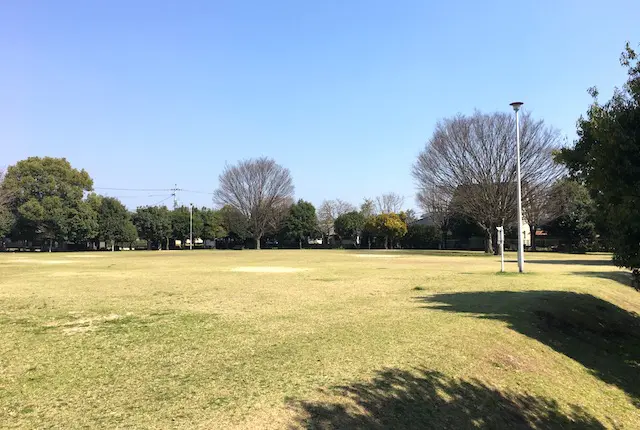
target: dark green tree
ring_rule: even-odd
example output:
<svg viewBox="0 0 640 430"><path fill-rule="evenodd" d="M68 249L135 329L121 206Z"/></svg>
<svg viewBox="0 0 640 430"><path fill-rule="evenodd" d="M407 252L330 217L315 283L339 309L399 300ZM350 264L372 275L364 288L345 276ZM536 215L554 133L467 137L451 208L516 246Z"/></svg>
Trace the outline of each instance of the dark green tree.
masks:
<svg viewBox="0 0 640 430"><path fill-rule="evenodd" d="M26 240L41 240L48 242L50 251L54 241L65 241L69 235L70 224L77 222L79 214L84 214L84 209L80 207L83 200L84 193L92 190L93 182L86 171L74 169L65 158L37 157L31 157L17 163L9 168L2 183L2 194L10 194L10 202L8 206L15 221L13 235L15 239Z"/></svg>
<svg viewBox="0 0 640 430"><path fill-rule="evenodd" d="M8 190L7 191L3 185L4 179L4 170L0 170L0 243L9 233L12 229L14 225L15 221L15 217L11 212L11 195Z"/></svg>
<svg viewBox="0 0 640 430"><path fill-rule="evenodd" d="M621 64L627 68L628 78L622 89L616 89L611 99L602 105L598 100L598 92L594 87L589 90L594 99L585 116L578 120L578 138L573 148L562 150L558 157L570 170L574 177L585 184L594 200L598 219L607 220L610 235L609 240L614 252L614 262L620 266L631 269L634 277L634 286L640 289L640 77L640 64L636 53L628 43L621 57Z"/></svg>
<svg viewBox="0 0 640 430"><path fill-rule="evenodd" d="M65 229L65 238L70 242L77 244L87 243L95 239L98 235L99 229L97 216L97 212L88 201L82 201L75 207L67 209Z"/></svg>
<svg viewBox="0 0 640 430"><path fill-rule="evenodd" d="M185 247L189 238L190 238L191 228L193 228L193 236L194 240L201 237L203 233L204 222L198 208L193 207L193 215L191 217L190 208L186 206L182 206L174 209L171 213L172 237L177 240L180 240L183 248Z"/></svg>
<svg viewBox="0 0 640 430"><path fill-rule="evenodd" d="M303 242L318 234L319 230L315 207L309 202L300 199L298 202L291 205L289 212L283 222L283 231L285 236L298 241L299 248L302 250Z"/></svg>
<svg viewBox="0 0 640 430"><path fill-rule="evenodd" d="M441 232L439 228L435 226L431 226L416 224L412 224L407 226L407 233L401 240L401 244L403 248L412 249L436 249L439 247L441 236Z"/></svg>
<svg viewBox="0 0 640 430"><path fill-rule="evenodd" d="M130 238L131 228L128 224L132 223L129 213L124 205L118 199L111 197L103 197L98 212L98 236L100 239L111 243L111 250L115 251L115 243L118 241L126 241Z"/></svg>
<svg viewBox="0 0 640 430"><path fill-rule="evenodd" d="M138 238L137 230L135 226L131 220L132 214L129 214L130 218L129 222L125 222L124 228L120 237L118 241L128 244L130 248L133 248L134 243Z"/></svg>
<svg viewBox="0 0 640 430"><path fill-rule="evenodd" d="M165 207L151 206L139 207L133 215L133 222L137 230L138 236L148 242L148 248L154 247L161 248L163 242L168 243L168 239L172 232L171 225L171 216L170 211Z"/></svg>
<svg viewBox="0 0 640 430"><path fill-rule="evenodd" d="M554 184L550 192L549 207L554 215L553 219L544 226L544 230L550 235L558 238L562 249L570 252L583 253L594 248L596 239L596 230L593 213L594 209L593 202L586 187L576 181L569 179L564 179Z"/></svg>
<svg viewBox="0 0 640 430"><path fill-rule="evenodd" d="M361 212L351 211L337 217L334 223L334 229L341 239L357 240L355 239L362 234L366 221L365 217Z"/></svg>
<svg viewBox="0 0 640 430"><path fill-rule="evenodd" d="M228 235L228 233L223 226L223 217L221 211L203 207L198 212L200 218L202 222L202 231L200 237L204 240L214 241L215 239L224 237Z"/></svg>

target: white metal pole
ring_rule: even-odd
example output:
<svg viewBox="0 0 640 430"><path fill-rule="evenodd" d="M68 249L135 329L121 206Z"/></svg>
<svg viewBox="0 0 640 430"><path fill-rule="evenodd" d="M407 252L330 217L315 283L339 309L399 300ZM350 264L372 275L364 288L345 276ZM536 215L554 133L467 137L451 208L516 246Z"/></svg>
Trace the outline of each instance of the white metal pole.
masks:
<svg viewBox="0 0 640 430"><path fill-rule="evenodd" d="M501 260L501 272L505 272L504 263L504 227L498 227L499 248L500 252Z"/></svg>
<svg viewBox="0 0 640 430"><path fill-rule="evenodd" d="M193 248L193 206L194 205L190 204L190 250L194 249Z"/></svg>
<svg viewBox="0 0 640 430"><path fill-rule="evenodd" d="M524 272L524 250L522 226L522 207L521 184L520 154L520 142L519 119L519 113L517 108L516 111L516 138L517 160L517 218L518 226L517 224L518 238L518 266L520 274Z"/></svg>

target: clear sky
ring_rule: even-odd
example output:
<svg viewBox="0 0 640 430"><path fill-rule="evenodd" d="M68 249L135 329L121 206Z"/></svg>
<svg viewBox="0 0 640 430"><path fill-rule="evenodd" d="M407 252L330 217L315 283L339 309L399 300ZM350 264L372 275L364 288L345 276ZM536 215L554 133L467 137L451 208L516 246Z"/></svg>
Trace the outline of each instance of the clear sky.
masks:
<svg viewBox="0 0 640 430"><path fill-rule="evenodd" d="M625 42L640 43L640 1L557 0L553 1L298 1L193 1L3 0L0 5L0 167L30 156L67 157L74 167L87 169L97 187L168 189L175 184L184 189L211 192L224 165L247 157L270 156L292 171L297 196L319 205L324 198L341 198L353 203L390 191L405 195L411 208L415 189L410 173L412 163L432 133L436 120L461 112L509 110L509 102L520 99L531 112L561 130L571 142L575 136L575 121L590 103L585 89L596 84L605 98L626 78L618 60ZM130 207L159 202L169 192L98 191L118 197ZM208 194L180 193L181 202L210 206L212 200Z"/></svg>

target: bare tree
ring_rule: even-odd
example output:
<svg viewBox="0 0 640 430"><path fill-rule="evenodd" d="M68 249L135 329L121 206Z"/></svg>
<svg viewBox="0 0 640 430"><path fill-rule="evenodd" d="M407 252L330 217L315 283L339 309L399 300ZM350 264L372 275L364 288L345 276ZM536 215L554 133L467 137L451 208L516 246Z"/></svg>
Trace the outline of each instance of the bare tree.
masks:
<svg viewBox="0 0 640 430"><path fill-rule="evenodd" d="M356 210L355 206L347 202L340 199L333 200L324 200L318 210L318 221L321 232L326 236L333 234L335 219L342 214Z"/></svg>
<svg viewBox="0 0 640 430"><path fill-rule="evenodd" d="M214 194L214 200L221 205L229 205L239 211L247 218L251 235L256 241L256 248L260 250L260 241L265 233L273 229L286 212L292 201L294 188L289 170L277 164L273 159L261 158L244 160L233 166L226 166L219 178L219 187Z"/></svg>
<svg viewBox="0 0 640 430"><path fill-rule="evenodd" d="M419 189L439 189L451 203L451 208L475 221L486 233L486 252L493 252L494 227L514 222L516 217L516 164L515 121L513 115L505 113L484 114L476 112L470 116L459 115L452 118L439 121L433 134L413 167L413 175ZM530 197L538 188L552 183L562 173L562 168L555 164L551 152L561 146L560 134L556 129L546 126L542 120L533 120L530 114L526 113L521 116L521 174L523 185L523 201Z"/></svg>
<svg viewBox="0 0 640 430"><path fill-rule="evenodd" d="M446 237L452 215L451 201L451 197L446 189L431 185L422 188L417 192L416 199L419 206L424 211L424 217L430 220L441 232L441 238L440 249L446 249Z"/></svg>
<svg viewBox="0 0 640 430"><path fill-rule="evenodd" d="M523 184L523 187L527 188L527 192L523 192L523 199L522 204L523 212L523 216L529 226L531 238L531 249L536 250L536 232L538 228L554 218L554 212L551 201L551 194L552 184L546 183L542 184L534 184L534 187L529 184Z"/></svg>
<svg viewBox="0 0 640 430"><path fill-rule="evenodd" d="M377 208L379 213L399 213L402 209L404 202L404 197L393 192L389 192L378 197L376 199Z"/></svg>
<svg viewBox="0 0 640 430"><path fill-rule="evenodd" d="M375 203L372 199L366 198L365 198L360 206L360 213L367 219L377 214L376 211Z"/></svg>

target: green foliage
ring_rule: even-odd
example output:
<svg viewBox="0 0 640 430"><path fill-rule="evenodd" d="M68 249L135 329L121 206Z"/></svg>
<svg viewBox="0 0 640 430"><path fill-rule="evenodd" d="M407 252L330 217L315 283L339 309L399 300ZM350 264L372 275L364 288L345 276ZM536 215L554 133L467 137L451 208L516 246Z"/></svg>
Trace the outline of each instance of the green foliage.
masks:
<svg viewBox="0 0 640 430"><path fill-rule="evenodd" d="M354 239L363 231L366 221L364 216L361 212L353 211L341 215L337 217L334 223L334 227L337 234L344 239Z"/></svg>
<svg viewBox="0 0 640 430"><path fill-rule="evenodd" d="M5 226L15 220L13 232L14 239L33 240L48 240L50 244L55 240L60 241L64 240L79 241L86 239L95 233L95 219L90 208L83 205L83 193L92 189L93 182L86 171L74 169L65 158L31 157L9 167L2 183L2 192L11 195L11 200L7 209L11 211L11 217L5 214Z"/></svg>
<svg viewBox="0 0 640 430"><path fill-rule="evenodd" d="M74 169L65 158L39 157L32 157L23 160L8 168L3 186L12 192L14 206L18 207L32 199L40 202L47 197L59 197L65 205L82 200L84 191L92 191L93 182L86 171Z"/></svg>
<svg viewBox="0 0 640 430"><path fill-rule="evenodd" d="M2 207L0 210L0 240L6 237L12 230L15 224L15 217L7 207Z"/></svg>
<svg viewBox="0 0 640 430"><path fill-rule="evenodd" d="M385 213L369 218L365 223L365 231L372 236L380 236L385 238L385 248L389 248L389 241L393 242L394 239L402 238L407 232L407 226L399 214L391 213Z"/></svg>
<svg viewBox="0 0 640 430"><path fill-rule="evenodd" d="M484 236L485 232L477 223L465 216L453 212L447 224L447 226L453 238L463 240L465 241L474 236Z"/></svg>
<svg viewBox="0 0 640 430"><path fill-rule="evenodd" d="M133 222L129 221L124 224L123 229L119 238L119 241L124 243L131 244L137 240L138 238L137 230Z"/></svg>
<svg viewBox="0 0 640 430"><path fill-rule="evenodd" d="M414 249L438 249L441 238L441 233L440 229L434 226L421 225L417 224L412 224L407 227L407 233L401 240L401 244L403 248Z"/></svg>
<svg viewBox="0 0 640 430"><path fill-rule="evenodd" d="M634 50L627 43L626 50L622 53L621 64L627 68L628 79L623 88L616 90L611 100L603 104L597 101L598 91L594 88L590 89L590 94L595 98L585 117L581 117L578 123L578 138L573 149L563 149L556 158L568 167L573 176L584 183L594 199L599 219L607 220L608 229L611 233L610 241L614 252L614 260L618 265L632 269L636 277L636 284L640 279L640 195L638 191L640 187L640 63Z"/></svg>
<svg viewBox="0 0 640 430"><path fill-rule="evenodd" d="M295 203L289 208L289 212L283 223L282 233L287 237L298 241L300 248L302 248L303 241L316 236L319 230L315 207L309 202L300 199L297 203Z"/></svg>
<svg viewBox="0 0 640 430"><path fill-rule="evenodd" d="M89 202L84 201L79 203L77 207L68 208L66 216L65 233L65 239L73 243L85 243L97 237L99 230L97 211L95 211Z"/></svg>
<svg viewBox="0 0 640 430"><path fill-rule="evenodd" d="M113 244L118 241L130 241L132 229L129 225L131 222L130 214L122 203L117 199L110 197L103 197L98 212L98 237L102 240L109 241Z"/></svg>
<svg viewBox="0 0 640 430"><path fill-rule="evenodd" d="M223 226L223 217L222 212L202 207L198 212L199 216L202 221L202 230L200 236L203 240L212 240L227 236L227 232Z"/></svg>
<svg viewBox="0 0 640 430"><path fill-rule="evenodd" d="M556 182L551 191L550 204L556 214L555 218L543 227L551 235L559 238L561 246L565 251L583 253L594 248L596 239L596 232L593 214L593 203L585 186L573 180L567 179Z"/></svg>
<svg viewBox="0 0 640 430"><path fill-rule="evenodd" d="M190 237L190 228L191 216L189 207L185 206L182 206L175 209L171 213L171 230L173 239L181 240L184 247L186 243L185 241ZM194 239L202 236L204 221L197 208L193 208L193 235Z"/></svg>
<svg viewBox="0 0 640 430"><path fill-rule="evenodd" d="M219 210L221 218L221 226L228 234L230 238L237 240L243 241L252 236L249 231L249 220L240 211L229 205L226 205Z"/></svg>
<svg viewBox="0 0 640 430"><path fill-rule="evenodd" d="M137 230L139 237L155 245L159 245L167 238L171 235L171 217L170 212L166 207L150 206L145 207L139 207L133 215L133 222Z"/></svg>

